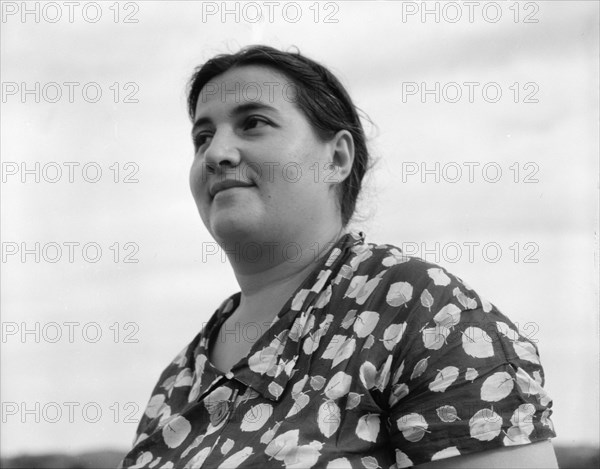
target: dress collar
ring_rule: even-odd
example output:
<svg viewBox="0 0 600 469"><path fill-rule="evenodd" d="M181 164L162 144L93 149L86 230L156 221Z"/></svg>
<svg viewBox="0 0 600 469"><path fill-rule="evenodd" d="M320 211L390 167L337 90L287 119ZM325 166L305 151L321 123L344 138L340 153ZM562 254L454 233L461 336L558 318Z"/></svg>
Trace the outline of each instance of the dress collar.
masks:
<svg viewBox="0 0 600 469"><path fill-rule="evenodd" d="M309 320L316 303L322 295L331 294L332 283L342 266L347 263L353 247L365 242L364 232L354 231L344 234L323 258L283 307L268 329L251 348L248 357L238 362L225 377L237 380L253 389L269 400L279 401L289 381L295 373L295 365L298 359L304 336L314 332L323 325ZM241 295L239 291L223 302L201 335L200 341L194 352L194 381L201 378L202 382L193 383L192 390L196 387L195 396L202 395L223 373L213 367L208 360L208 341L239 303ZM209 372L209 368L215 379L200 376L205 372ZM200 370L198 363L203 364Z"/></svg>

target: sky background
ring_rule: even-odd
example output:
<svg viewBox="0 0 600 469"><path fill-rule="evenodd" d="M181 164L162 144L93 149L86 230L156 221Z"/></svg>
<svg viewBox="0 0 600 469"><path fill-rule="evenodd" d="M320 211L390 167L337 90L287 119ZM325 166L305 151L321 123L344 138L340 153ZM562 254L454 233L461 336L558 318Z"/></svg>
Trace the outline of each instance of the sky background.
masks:
<svg viewBox="0 0 600 469"><path fill-rule="evenodd" d="M254 23L256 11L230 1L226 7L240 12L221 17L221 2L203 2L187 2L120 2L101 2L99 11L82 1L69 22L69 7L57 1L60 11L43 3L27 3L34 13L21 17L21 2L2 2L1 45L2 110L1 117L2 188L1 193L2 430L0 440L3 457L23 452L66 451L127 447L160 372L197 333L223 299L238 290L231 268L219 255L205 255L212 238L202 224L187 184L193 153L185 107L185 84L193 68L218 53L233 52L248 44L262 43L286 50L293 46L337 73L355 101L375 125L365 127L377 164L368 178L354 228L365 231L369 242L394 244L445 267L495 304L539 346L554 410L558 444L598 443L598 49L598 2L498 2L499 8L482 1L470 19L467 5L428 2L427 9L439 9L438 22L432 13L422 18L422 2L302 2L299 10L282 1L269 19L267 5L257 1L265 16ZM97 262L87 261L81 248L92 242L86 254L90 260L97 244L103 251ZM31 172L22 183L22 164L33 170L39 162L39 183ZM439 83L439 103L434 94L421 96L422 84L432 90ZM21 249L34 249L39 242L40 261L31 253L22 260ZM440 179L421 173L422 165L433 170L438 164ZM56 251L51 243L62 245L62 258L52 264ZM464 82L476 83L471 101ZM457 82L464 96L452 104L456 87ZM66 82L76 82L71 103ZM103 171L97 183L85 181L94 178L97 166ZM76 243L71 263L66 243ZM100 88L103 96L93 104L94 90ZM74 166L72 183L65 162ZM465 161L474 167L471 181ZM471 259L466 243L475 243ZM123 183L126 175L138 182ZM503 93L494 103L496 88Z"/></svg>

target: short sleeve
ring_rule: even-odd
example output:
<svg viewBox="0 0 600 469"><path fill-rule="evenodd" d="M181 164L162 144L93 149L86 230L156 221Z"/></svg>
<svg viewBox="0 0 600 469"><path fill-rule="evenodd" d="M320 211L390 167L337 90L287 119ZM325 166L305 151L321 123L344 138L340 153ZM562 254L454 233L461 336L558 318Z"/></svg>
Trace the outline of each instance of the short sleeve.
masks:
<svg viewBox="0 0 600 469"><path fill-rule="evenodd" d="M388 398L389 408L388 429L399 469L434 460L483 451L505 446L520 445L556 436L550 419L552 400L543 388L544 376L536 344L520 334L512 322L494 306L478 295L459 279L436 266L425 264L425 274L414 280L415 290L407 319L405 332L394 353L394 374L390 382Z"/></svg>

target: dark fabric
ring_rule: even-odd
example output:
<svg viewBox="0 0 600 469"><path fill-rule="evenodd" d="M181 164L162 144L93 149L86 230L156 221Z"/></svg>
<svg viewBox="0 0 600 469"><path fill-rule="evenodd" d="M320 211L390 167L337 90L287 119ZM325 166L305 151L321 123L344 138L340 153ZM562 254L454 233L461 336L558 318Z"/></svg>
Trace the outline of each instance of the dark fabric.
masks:
<svg viewBox="0 0 600 469"><path fill-rule="evenodd" d="M511 321L463 282L439 266L404 255L395 246L366 243L363 233L346 233L288 301L248 354L225 375L208 361L208 342L239 302L240 292L223 302L206 326L162 373L138 427L134 445L121 467L176 468L206 467L365 468L407 467L432 460L547 439L556 436L550 419L552 402L543 388L544 377L536 345L520 335Z"/></svg>

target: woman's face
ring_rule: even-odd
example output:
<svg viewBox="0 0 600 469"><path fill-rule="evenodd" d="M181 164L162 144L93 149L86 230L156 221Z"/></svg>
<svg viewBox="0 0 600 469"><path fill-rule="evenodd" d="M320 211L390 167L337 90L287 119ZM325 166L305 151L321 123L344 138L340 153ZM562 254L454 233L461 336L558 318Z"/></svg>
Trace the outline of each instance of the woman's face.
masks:
<svg viewBox="0 0 600 469"><path fill-rule="evenodd" d="M333 159L333 142L322 142L294 101L294 84L286 77L272 68L257 66L244 66L232 69L216 77L203 88L198 100L192 135L195 147L195 155L190 174L191 190L204 224L217 241L242 240L266 241L296 239L298 235L324 223L341 225L331 170L328 165Z"/></svg>

